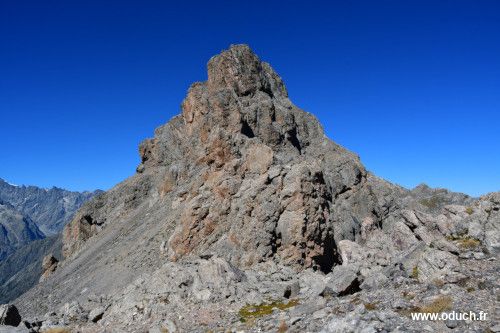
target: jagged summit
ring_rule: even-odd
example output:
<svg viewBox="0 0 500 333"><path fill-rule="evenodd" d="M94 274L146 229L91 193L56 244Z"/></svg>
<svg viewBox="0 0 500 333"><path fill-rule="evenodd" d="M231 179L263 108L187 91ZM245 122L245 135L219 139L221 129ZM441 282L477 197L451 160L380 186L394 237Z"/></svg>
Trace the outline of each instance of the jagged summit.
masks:
<svg viewBox="0 0 500 333"><path fill-rule="evenodd" d="M161 200L174 200L179 222L167 242L170 258L176 260L192 253L224 252L229 261L251 265L271 257L282 258L293 265L331 269L334 261L327 259L335 255L333 230L325 222L334 218L330 211L332 198L351 190L366 179L367 174L356 156L333 143L325 137L321 126L314 116L294 106L288 98L283 82L268 64L264 63L245 45L235 45L208 61L208 81L192 84L182 105L182 114L156 130L154 138L146 140L140 145L141 164L137 169L149 183L140 190L146 191L143 196L156 192ZM76 251L85 240L100 230L109 218L100 218L98 211L84 214L66 229L65 251L68 255Z"/></svg>
<svg viewBox="0 0 500 333"><path fill-rule="evenodd" d="M259 91L265 92L272 97L288 97L285 86L281 79L267 63L261 61L253 52L248 45L242 44L238 45L232 45L229 49L224 51L220 54L212 57L208 63L208 75L207 88L211 91L215 91L228 88L233 91L239 96L245 96L252 95Z"/></svg>
<svg viewBox="0 0 500 333"><path fill-rule="evenodd" d="M409 191L378 178L366 171L358 157L327 138L318 120L292 103L279 76L245 45L235 45L208 61L208 80L191 85L182 104L182 113L156 129L154 137L143 141L139 148L141 161L136 174L84 205L63 231L63 249L65 258L50 277L16 301L25 316L35 316L53 309L58 313L46 320L73 320L89 330L146 331L151 328L186 331L246 330L239 317L252 312L247 305L293 297L302 305L293 310L301 320L292 323L296 331L336 331L325 327L328 309L355 303L338 300L358 292L371 301L380 299L380 306L389 307L401 300L402 289L419 281L416 295L435 289L424 287L436 280L454 283L465 276L467 267L461 266L456 256L467 251L457 246L466 234L465 245L496 253L499 248L499 198L495 193L481 201L442 191ZM253 331L276 331L278 326L257 318ZM407 321L377 326L377 330L392 331L391 327L413 327L417 323ZM471 262L472 266L491 271L494 265ZM281 315L275 312L269 317L276 322ZM459 294L462 300L468 299L466 292ZM352 307L341 311L351 313Z"/></svg>
<svg viewBox="0 0 500 333"><path fill-rule="evenodd" d="M233 140L254 139L263 143L274 149L287 150L285 156L301 154L302 150L313 142L320 143L324 136L322 127L314 116L296 108L289 100L284 83L269 65L258 58L247 45L235 45L208 61L208 81L195 83L190 87L187 95L182 104L182 121L176 117L171 123L158 129L154 139L147 140L140 145L140 152L143 164L137 169L141 172L147 164L169 163L168 156L162 152L162 147L169 145L168 141L181 139L176 146L182 145L188 137L192 144L188 148L193 154L198 147L206 147L207 143L216 136L221 140ZM182 132L181 138L172 136L173 126L178 134ZM206 154L206 149L198 153L202 155Z"/></svg>

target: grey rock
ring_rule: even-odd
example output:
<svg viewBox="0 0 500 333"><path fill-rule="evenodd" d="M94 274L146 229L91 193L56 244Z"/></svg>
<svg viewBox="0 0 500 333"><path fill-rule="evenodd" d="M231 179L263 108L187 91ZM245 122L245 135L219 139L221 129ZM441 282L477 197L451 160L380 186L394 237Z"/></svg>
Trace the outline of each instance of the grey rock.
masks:
<svg viewBox="0 0 500 333"><path fill-rule="evenodd" d="M328 279L322 274L314 272L310 270L306 270L300 275L300 279L299 284L301 289L299 293L313 296L312 295L316 296L320 294L325 289Z"/></svg>
<svg viewBox="0 0 500 333"><path fill-rule="evenodd" d="M459 323L457 320L446 320L445 323L445 325L449 328L453 329L457 327L458 327Z"/></svg>
<svg viewBox="0 0 500 333"><path fill-rule="evenodd" d="M89 320L95 323L102 319L103 316L105 312L105 308L101 306L100 306L91 310L88 316L88 320Z"/></svg>
<svg viewBox="0 0 500 333"><path fill-rule="evenodd" d="M312 314L312 318L315 319L321 319L326 317L327 315L326 311L324 310L326 309L321 309L317 311L316 311Z"/></svg>
<svg viewBox="0 0 500 333"><path fill-rule="evenodd" d="M76 301L71 301L73 302L67 303L60 309L60 313L62 313L66 322L72 322L85 321L87 318L87 316L80 304Z"/></svg>
<svg viewBox="0 0 500 333"><path fill-rule="evenodd" d="M324 289L321 294L324 296L341 296L359 291L359 284L357 272L357 267L353 265L341 265L334 268Z"/></svg>
<svg viewBox="0 0 500 333"><path fill-rule="evenodd" d="M489 328L492 332L498 333L496 332L500 332L500 324L497 324L492 326Z"/></svg>
<svg viewBox="0 0 500 333"><path fill-rule="evenodd" d="M164 320L160 323L156 325L149 330L149 333L165 333L163 332L173 333L177 332L177 328L174 322L168 319L167 319L165 320Z"/></svg>
<svg viewBox="0 0 500 333"><path fill-rule="evenodd" d="M0 325L0 333L29 333L29 330L25 327L20 326L16 327Z"/></svg>
<svg viewBox="0 0 500 333"><path fill-rule="evenodd" d="M375 272L375 273L365 278L363 282L361 283L360 288L363 289L375 289L383 287L387 282L388 284L388 280L387 276L379 272Z"/></svg>

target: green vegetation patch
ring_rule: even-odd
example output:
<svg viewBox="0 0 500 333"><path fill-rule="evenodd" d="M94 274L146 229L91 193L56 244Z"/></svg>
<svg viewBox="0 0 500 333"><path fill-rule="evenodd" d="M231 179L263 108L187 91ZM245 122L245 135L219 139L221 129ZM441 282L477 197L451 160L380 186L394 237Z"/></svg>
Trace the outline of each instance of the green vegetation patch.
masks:
<svg viewBox="0 0 500 333"><path fill-rule="evenodd" d="M377 305L381 302L376 301L378 302L368 303L364 303L364 305L365 309L369 311L373 311L377 309Z"/></svg>
<svg viewBox="0 0 500 333"><path fill-rule="evenodd" d="M239 314L241 322L245 322L251 319L266 316L272 314L275 309L284 310L295 306L299 304L299 300L291 300L287 303L280 301L273 301L266 303L258 304L260 305L250 304L246 305L239 310Z"/></svg>
<svg viewBox="0 0 500 333"><path fill-rule="evenodd" d="M419 271L418 266L414 266L410 275L410 278L417 279L418 279L419 275Z"/></svg>
<svg viewBox="0 0 500 333"><path fill-rule="evenodd" d="M481 241L467 235L460 235L456 237L450 236L445 237L449 240L456 242L456 243L460 248L465 249L473 249L478 247L481 246Z"/></svg>

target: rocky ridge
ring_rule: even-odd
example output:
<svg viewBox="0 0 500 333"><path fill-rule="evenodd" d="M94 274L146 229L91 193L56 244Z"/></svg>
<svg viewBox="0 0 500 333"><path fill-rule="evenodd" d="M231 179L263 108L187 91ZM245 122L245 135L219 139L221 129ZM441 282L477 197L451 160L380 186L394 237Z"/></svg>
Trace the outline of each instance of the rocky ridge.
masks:
<svg viewBox="0 0 500 333"><path fill-rule="evenodd" d="M182 105L182 113L157 129L154 138L146 140L139 147L141 162L135 175L85 204L63 231L63 250L65 259L49 277L15 301L22 315L31 323L40 321L43 328L63 326L84 332L193 331L286 331L361 332L396 331L400 332L445 331L458 327L462 331L481 332L486 329L496 330L498 291L498 254L500 243L500 192L477 198L421 186L411 191L389 183L369 173L355 155L326 138L317 118L291 104L282 80L267 63L263 62L245 45L235 45L208 61L208 81L192 84ZM432 311L486 311L494 318L483 322L419 322L409 319L410 312Z"/></svg>

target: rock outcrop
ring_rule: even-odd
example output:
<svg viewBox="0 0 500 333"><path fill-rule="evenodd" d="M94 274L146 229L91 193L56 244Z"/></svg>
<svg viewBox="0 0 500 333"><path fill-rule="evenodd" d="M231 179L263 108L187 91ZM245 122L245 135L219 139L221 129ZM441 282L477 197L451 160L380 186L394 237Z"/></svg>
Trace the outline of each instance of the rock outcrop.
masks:
<svg viewBox="0 0 500 333"><path fill-rule="evenodd" d="M54 257L52 253L50 253L43 258L42 265L42 274L40 278L39 282L42 282L46 280L49 276L53 274L57 268L59 260Z"/></svg>
<svg viewBox="0 0 500 333"><path fill-rule="evenodd" d="M357 156L329 140L315 117L292 104L282 80L267 63L263 62L245 45L235 45L208 61L208 81L192 84L182 105L182 113L157 129L154 137L141 143L139 149L141 160L135 175L86 203L63 231L63 250L65 258L51 276L16 301L25 317L43 321L43 328L65 326L84 331L105 331L109 326L118 331L200 331L225 329L259 331L303 331L348 332L353 322L367 332L396 330L413 332L422 331L422 322L412 321L404 313L428 311L439 300L440 310L494 311L495 298L485 290L498 287L499 194L495 193L476 199L463 195L421 186L410 191L377 178L365 169ZM478 329L493 326L483 322L474 322ZM436 321L430 329L440 330L444 324Z"/></svg>

